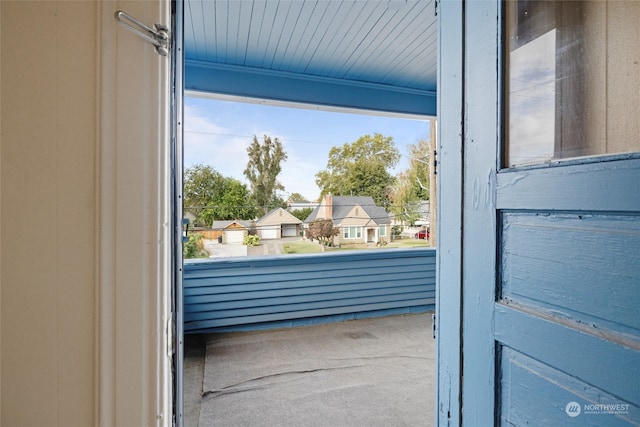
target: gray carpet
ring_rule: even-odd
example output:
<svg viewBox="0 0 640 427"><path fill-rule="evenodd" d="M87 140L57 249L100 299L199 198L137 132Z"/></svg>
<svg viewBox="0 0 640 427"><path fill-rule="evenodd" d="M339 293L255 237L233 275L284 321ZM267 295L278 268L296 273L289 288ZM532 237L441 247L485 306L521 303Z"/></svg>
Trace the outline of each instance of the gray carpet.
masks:
<svg viewBox="0 0 640 427"><path fill-rule="evenodd" d="M431 313L421 315L396 316L352 321L291 329L245 333L214 334L205 336L206 354L200 392L199 411L193 412L193 404L186 425L211 426L368 426L433 426L434 394L434 359L435 343L431 336ZM190 380L197 388L198 378Z"/></svg>

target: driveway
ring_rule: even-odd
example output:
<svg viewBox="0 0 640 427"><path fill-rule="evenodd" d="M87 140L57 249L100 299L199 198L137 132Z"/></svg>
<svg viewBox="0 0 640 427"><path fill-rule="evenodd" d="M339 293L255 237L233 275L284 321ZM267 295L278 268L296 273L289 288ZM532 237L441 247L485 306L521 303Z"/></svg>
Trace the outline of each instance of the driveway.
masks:
<svg viewBox="0 0 640 427"><path fill-rule="evenodd" d="M247 256L248 252L246 246L242 244L221 244L216 241L218 240L204 240L204 246L208 253L210 258L217 258L236 257Z"/></svg>
<svg viewBox="0 0 640 427"><path fill-rule="evenodd" d="M261 240L260 246L248 246L241 244L222 244L217 242L217 240L204 240L204 247L209 253L210 258L242 257L243 256L264 256L284 254L283 245L284 243L297 241L301 240L301 237L288 237L286 238Z"/></svg>
<svg viewBox="0 0 640 427"><path fill-rule="evenodd" d="M261 240L260 246L248 247L248 256L263 256L284 254L283 244L288 242L292 242L301 240L301 237L286 237L288 238L272 239L267 239Z"/></svg>

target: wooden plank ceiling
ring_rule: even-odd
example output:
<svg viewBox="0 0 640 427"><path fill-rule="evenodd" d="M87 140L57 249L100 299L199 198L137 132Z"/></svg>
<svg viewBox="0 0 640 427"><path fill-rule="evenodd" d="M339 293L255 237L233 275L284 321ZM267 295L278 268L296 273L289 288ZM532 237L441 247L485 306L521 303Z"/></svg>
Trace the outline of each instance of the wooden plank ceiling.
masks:
<svg viewBox="0 0 640 427"><path fill-rule="evenodd" d="M403 95L410 104L420 98L428 104L435 99L437 60L437 20L434 0L185 0L185 77L187 89L233 95L324 104L332 103L326 92L333 89L336 107L370 103L370 109L380 109L375 93L387 98L392 93L390 105L401 100ZM261 92L265 83L278 88ZM298 92L303 88L309 99L305 100ZM359 101L349 102L347 96L360 97ZM280 79L299 82L286 85ZM352 107L368 109L365 104Z"/></svg>

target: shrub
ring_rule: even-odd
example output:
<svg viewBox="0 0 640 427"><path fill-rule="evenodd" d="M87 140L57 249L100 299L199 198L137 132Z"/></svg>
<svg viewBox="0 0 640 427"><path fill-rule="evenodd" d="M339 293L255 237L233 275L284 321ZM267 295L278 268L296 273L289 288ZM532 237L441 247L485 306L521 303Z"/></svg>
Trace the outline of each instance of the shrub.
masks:
<svg viewBox="0 0 640 427"><path fill-rule="evenodd" d="M252 235L250 234L245 236L243 240L243 244L249 246L256 246L260 244L260 237L256 235Z"/></svg>
<svg viewBox="0 0 640 427"><path fill-rule="evenodd" d="M193 233L188 236L188 241L183 244L183 259L200 258L208 258L209 256L208 252L204 248L203 240L203 236L197 233Z"/></svg>
<svg viewBox="0 0 640 427"><path fill-rule="evenodd" d="M401 225L394 225L393 227L392 225L391 235L394 236L400 236L403 230L403 226Z"/></svg>

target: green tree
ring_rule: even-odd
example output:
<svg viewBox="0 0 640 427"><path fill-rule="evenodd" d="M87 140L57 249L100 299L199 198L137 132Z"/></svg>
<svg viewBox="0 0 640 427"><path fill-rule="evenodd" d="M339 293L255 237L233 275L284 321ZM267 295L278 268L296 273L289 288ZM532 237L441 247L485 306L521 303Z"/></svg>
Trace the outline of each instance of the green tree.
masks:
<svg viewBox="0 0 640 427"><path fill-rule="evenodd" d="M305 208L293 210L291 214L302 221L303 221L312 213L314 209L310 207Z"/></svg>
<svg viewBox="0 0 640 427"><path fill-rule="evenodd" d="M408 173L413 186L412 194L416 200L424 201L429 200L430 194L430 174L428 154L430 149L430 143L428 139L422 139L417 142L417 144L410 144L409 147L410 163Z"/></svg>
<svg viewBox="0 0 640 427"><path fill-rule="evenodd" d="M288 205L286 200L275 192L274 193L269 201L267 209L267 212L275 208L282 207L283 209L287 209Z"/></svg>
<svg viewBox="0 0 640 427"><path fill-rule="evenodd" d="M326 169L317 173L315 182L321 190L320 198L329 193L340 196L371 196L378 205L388 206L389 202L387 189L394 184L395 178L389 171L396 165L400 157L392 137L387 137L376 133L372 136L366 134L353 143L346 143L340 147L333 147L330 151Z"/></svg>
<svg viewBox="0 0 640 427"><path fill-rule="evenodd" d="M214 220L237 219L250 219L255 217L256 210L251 201L249 192L245 185L233 178L223 176L211 166L199 164L184 170L184 206L185 210L193 213L196 217L194 221L194 226L210 226Z"/></svg>
<svg viewBox="0 0 640 427"><path fill-rule="evenodd" d="M397 175L395 184L390 187L389 196L391 203L390 211L407 223L412 223L419 217L418 212L419 202L429 200L429 188L430 184L429 175L429 163L426 155L429 151L429 140L423 139L414 144L409 145L409 164L408 168Z"/></svg>
<svg viewBox="0 0 640 427"><path fill-rule="evenodd" d="M253 197L257 205L262 208L263 214L268 212L271 203L276 195L276 190L284 190L284 187L278 182L277 178L281 171L281 163L287 159L287 155L283 148L282 143L276 138L272 138L266 135L263 136L263 141L261 144L255 135L254 135L252 144L247 149L249 160L245 169L244 174L249 181Z"/></svg>
<svg viewBox="0 0 640 427"><path fill-rule="evenodd" d="M226 177L223 182L222 194L217 207L214 211L215 220L241 219L247 220L255 218L257 211L251 200L251 195L245 184L234 178Z"/></svg>
<svg viewBox="0 0 640 427"><path fill-rule="evenodd" d="M289 196L289 200L292 202L308 202L308 200L302 195L300 193L294 192Z"/></svg>

